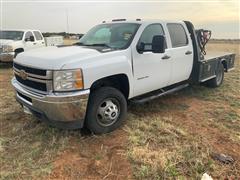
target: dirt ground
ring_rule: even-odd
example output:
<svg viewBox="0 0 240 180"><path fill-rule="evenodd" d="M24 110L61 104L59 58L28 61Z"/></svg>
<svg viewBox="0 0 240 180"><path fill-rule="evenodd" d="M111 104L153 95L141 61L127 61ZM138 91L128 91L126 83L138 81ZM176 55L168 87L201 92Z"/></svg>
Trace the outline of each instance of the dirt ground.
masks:
<svg viewBox="0 0 240 180"><path fill-rule="evenodd" d="M130 104L127 120L123 127L109 134L97 136L91 134L86 130L69 131L56 129L39 122L36 118L24 114L14 98L14 94L10 81L13 75L11 65L7 64L0 64L0 133L0 160L1 164L0 179L126 179L200 179L203 173L207 173L216 179L240 179L240 88L239 43L223 42L225 43L211 43L207 46L209 50L232 52L237 53L235 70L225 74L225 79L223 84L220 88L212 89L201 86L194 86L177 93L154 100L143 105ZM215 159L212 155L221 153L231 156L235 162L228 164L224 164Z"/></svg>

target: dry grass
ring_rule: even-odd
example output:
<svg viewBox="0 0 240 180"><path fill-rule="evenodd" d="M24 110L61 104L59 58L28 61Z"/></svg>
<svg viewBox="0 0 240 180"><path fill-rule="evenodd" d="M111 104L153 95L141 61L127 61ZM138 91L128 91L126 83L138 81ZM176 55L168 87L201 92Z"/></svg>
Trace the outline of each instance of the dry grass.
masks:
<svg viewBox="0 0 240 180"><path fill-rule="evenodd" d="M79 41L79 40L68 39L64 39L64 45L71 45Z"/></svg>
<svg viewBox="0 0 240 180"><path fill-rule="evenodd" d="M43 123L39 123L34 117L26 115L22 112L22 109L18 103L15 102L13 89L10 84L10 80L12 76L12 71L11 64L0 64L0 138L0 179L31 179L34 177L38 177L40 179L51 172L52 166L52 162L59 153L62 150L66 148L69 138L76 132L63 131L49 127ZM76 136L80 136L79 132L74 135Z"/></svg>

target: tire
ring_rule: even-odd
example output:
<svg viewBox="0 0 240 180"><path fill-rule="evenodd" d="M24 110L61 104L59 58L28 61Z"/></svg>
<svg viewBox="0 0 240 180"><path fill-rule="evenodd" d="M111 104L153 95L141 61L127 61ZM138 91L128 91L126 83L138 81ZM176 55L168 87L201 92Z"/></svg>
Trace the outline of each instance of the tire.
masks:
<svg viewBox="0 0 240 180"><path fill-rule="evenodd" d="M116 129L121 126L126 117L127 113L127 104L126 99L122 93L118 90L114 88L110 87L101 87L90 94L87 111L85 122L86 127L92 132L96 134L101 134L110 132Z"/></svg>
<svg viewBox="0 0 240 180"><path fill-rule="evenodd" d="M207 81L206 84L209 88L210 87L214 88L218 87L223 83L224 75L224 67L222 63L221 63L217 69L216 72L216 77L212 79Z"/></svg>

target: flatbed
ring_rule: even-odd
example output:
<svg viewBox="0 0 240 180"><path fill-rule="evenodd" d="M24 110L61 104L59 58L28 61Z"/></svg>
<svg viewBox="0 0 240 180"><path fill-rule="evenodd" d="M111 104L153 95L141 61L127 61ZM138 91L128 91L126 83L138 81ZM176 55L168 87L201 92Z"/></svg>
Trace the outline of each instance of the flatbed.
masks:
<svg viewBox="0 0 240 180"><path fill-rule="evenodd" d="M223 66L225 72L228 72L233 69L234 65L235 58L235 54L227 52L210 51L206 52L205 51L205 46L211 36L206 40L204 45L201 44L203 43L201 38L205 38L206 39L203 34L199 39L199 35L198 31L200 30L195 30L193 25L192 23L188 21L184 21L187 27L190 34L191 34L191 38L193 46L194 55L193 60L194 62L191 75L190 78L192 84L197 84L202 83L208 81L207 83L212 85L215 77L215 80L219 69ZM203 33L206 30L202 30Z"/></svg>
<svg viewBox="0 0 240 180"><path fill-rule="evenodd" d="M207 61L212 59L221 57L235 55L232 53L227 52L215 51L208 51L206 55L204 56L204 60Z"/></svg>
<svg viewBox="0 0 240 180"><path fill-rule="evenodd" d="M204 82L208 80L216 77L216 72L218 68L221 64L223 64L225 73L230 71L233 70L235 57L235 54L230 53L218 52L210 51L205 55L203 60L201 60L200 67L200 71L199 82Z"/></svg>

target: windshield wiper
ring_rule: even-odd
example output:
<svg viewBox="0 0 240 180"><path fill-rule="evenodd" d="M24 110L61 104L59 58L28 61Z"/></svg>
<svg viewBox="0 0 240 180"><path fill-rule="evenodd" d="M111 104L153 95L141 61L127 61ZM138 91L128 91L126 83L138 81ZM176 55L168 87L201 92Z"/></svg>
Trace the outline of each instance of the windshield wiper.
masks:
<svg viewBox="0 0 240 180"><path fill-rule="evenodd" d="M97 44L85 44L85 46L102 46L110 48L112 48L112 47L106 44L102 43L97 43L99 44L95 43Z"/></svg>
<svg viewBox="0 0 240 180"><path fill-rule="evenodd" d="M78 43L74 43L73 45L85 46L86 45L80 42L76 42Z"/></svg>
<svg viewBox="0 0 240 180"><path fill-rule="evenodd" d="M75 43L72 45L84 46L101 46L106 47L112 49L117 49L119 48L112 47L107 44L102 43L90 44L86 44L79 42Z"/></svg>

